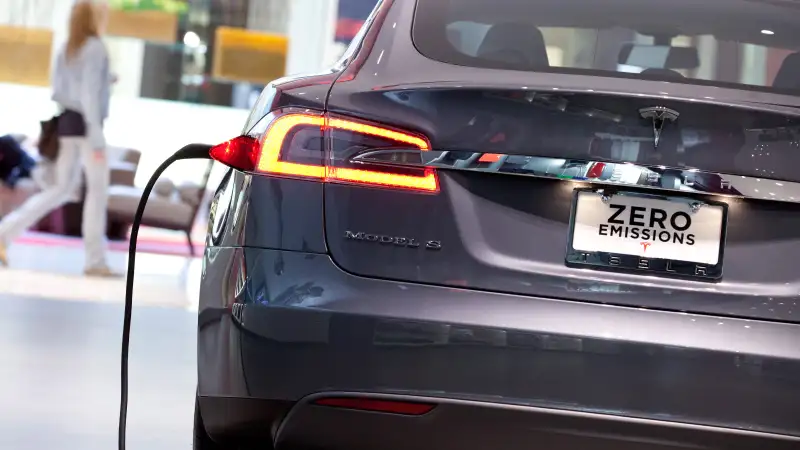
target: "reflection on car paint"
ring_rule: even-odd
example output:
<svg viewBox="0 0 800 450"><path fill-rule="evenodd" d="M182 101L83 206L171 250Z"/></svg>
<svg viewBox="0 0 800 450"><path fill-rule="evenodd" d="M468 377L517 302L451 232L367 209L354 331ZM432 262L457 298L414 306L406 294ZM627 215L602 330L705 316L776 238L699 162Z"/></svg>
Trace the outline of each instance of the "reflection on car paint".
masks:
<svg viewBox="0 0 800 450"><path fill-rule="evenodd" d="M440 169L496 173L624 186L755 199L794 203L800 203L800 183L780 180L713 172L688 167L680 168L663 166L560 158L452 151L425 151L405 149L389 149L364 152L353 157L351 161L355 163L413 167L430 167ZM483 155L491 155L492 163L481 162Z"/></svg>

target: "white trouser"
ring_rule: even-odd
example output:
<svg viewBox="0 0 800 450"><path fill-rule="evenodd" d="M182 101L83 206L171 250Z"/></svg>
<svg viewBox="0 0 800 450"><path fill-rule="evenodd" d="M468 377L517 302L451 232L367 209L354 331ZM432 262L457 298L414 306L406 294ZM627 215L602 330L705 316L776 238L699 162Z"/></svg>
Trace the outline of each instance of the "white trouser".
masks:
<svg viewBox="0 0 800 450"><path fill-rule="evenodd" d="M82 221L82 231L86 252L86 268L105 267L107 246L105 234L106 229L108 193L110 175L105 152L102 159L97 158L87 139L82 137L61 138L59 155L54 165L54 183L29 199L0 221L0 240L10 242L32 226L53 210L68 202L81 182L81 165L85 174L86 188Z"/></svg>

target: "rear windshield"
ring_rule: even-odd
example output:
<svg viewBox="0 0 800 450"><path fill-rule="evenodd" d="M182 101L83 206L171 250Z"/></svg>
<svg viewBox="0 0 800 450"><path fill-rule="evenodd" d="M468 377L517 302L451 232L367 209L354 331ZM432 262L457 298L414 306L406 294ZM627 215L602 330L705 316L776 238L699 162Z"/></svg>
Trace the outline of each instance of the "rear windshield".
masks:
<svg viewBox="0 0 800 450"><path fill-rule="evenodd" d="M654 79L667 79L691 83L729 85L759 90L766 89L800 96L800 0L418 0L412 37L419 51L429 58L458 65L526 71L578 73Z"/></svg>

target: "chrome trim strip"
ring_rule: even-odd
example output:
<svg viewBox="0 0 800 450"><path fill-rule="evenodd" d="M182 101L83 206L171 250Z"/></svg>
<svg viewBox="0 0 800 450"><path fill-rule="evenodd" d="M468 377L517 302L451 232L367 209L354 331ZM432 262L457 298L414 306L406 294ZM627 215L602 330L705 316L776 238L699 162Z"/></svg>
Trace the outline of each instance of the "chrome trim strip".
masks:
<svg viewBox="0 0 800 450"><path fill-rule="evenodd" d="M800 203L800 183L796 182L712 172L696 169L589 160L460 151L423 151L416 149L388 149L367 151L349 159L354 163L405 167L430 168L504 174L617 186L656 189L660 191L671 191L703 194L791 203Z"/></svg>

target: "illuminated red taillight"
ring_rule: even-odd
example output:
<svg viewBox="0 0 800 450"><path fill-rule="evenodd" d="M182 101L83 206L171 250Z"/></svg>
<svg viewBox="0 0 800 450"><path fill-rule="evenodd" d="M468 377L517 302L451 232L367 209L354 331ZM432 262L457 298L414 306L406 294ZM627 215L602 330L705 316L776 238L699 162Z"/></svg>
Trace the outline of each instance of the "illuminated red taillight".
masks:
<svg viewBox="0 0 800 450"><path fill-rule="evenodd" d="M434 409L435 405L427 403L411 402L380 399L342 397L321 398L313 402L315 405L366 411L408 415L422 415L427 413Z"/></svg>
<svg viewBox="0 0 800 450"><path fill-rule="evenodd" d="M478 160L478 162L483 163L494 163L499 161L502 155L489 153L488 153L481 155Z"/></svg>
<svg viewBox="0 0 800 450"><path fill-rule="evenodd" d="M215 146L210 149L210 155L213 159L226 165L235 168L245 171L252 171L256 166L258 159L258 149L259 143L255 138L248 136L240 136Z"/></svg>
<svg viewBox="0 0 800 450"><path fill-rule="evenodd" d="M606 165L605 163L597 162L598 163L593 163L587 173L586 178L600 178L602 175Z"/></svg>
<svg viewBox="0 0 800 450"><path fill-rule="evenodd" d="M339 182L409 189L428 192L438 192L438 181L434 169L409 169L405 170L359 165L349 163L349 154L390 146L395 146L426 150L431 149L428 141L422 137L376 125L348 119L308 113L273 114L262 137L241 136L212 148L211 155L213 159L239 170L281 176L315 179L326 182ZM303 146L305 141L311 141L317 138L320 142L314 150Z"/></svg>

